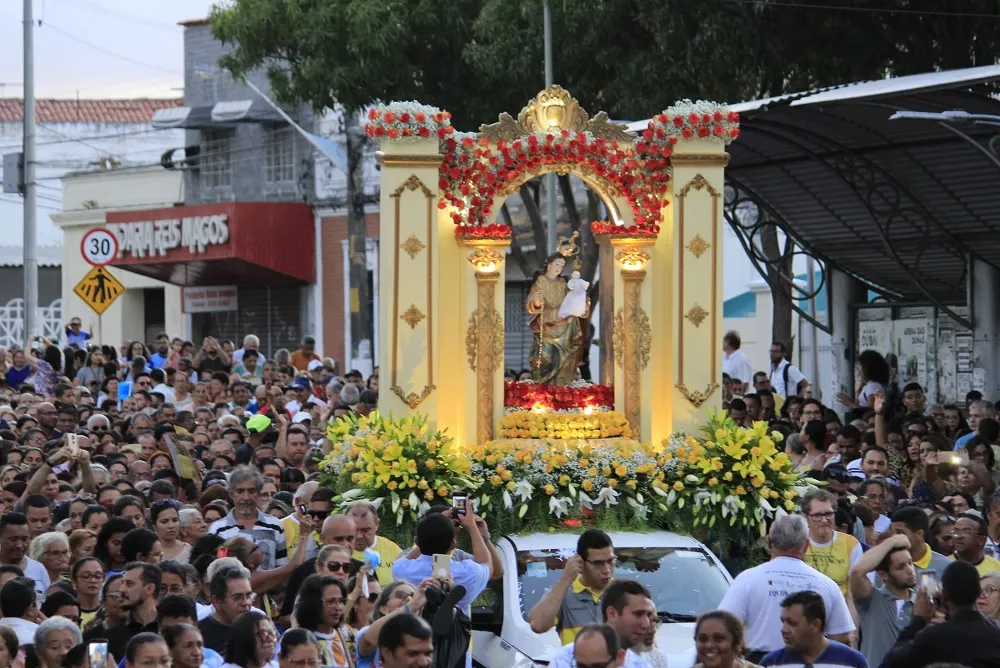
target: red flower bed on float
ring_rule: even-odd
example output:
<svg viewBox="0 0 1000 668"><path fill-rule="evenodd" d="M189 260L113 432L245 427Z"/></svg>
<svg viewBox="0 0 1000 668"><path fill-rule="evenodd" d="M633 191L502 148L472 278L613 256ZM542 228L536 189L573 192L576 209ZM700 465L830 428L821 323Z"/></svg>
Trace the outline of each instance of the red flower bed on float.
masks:
<svg viewBox="0 0 1000 668"><path fill-rule="evenodd" d="M529 410L533 408L542 407L549 410L583 410L589 407L596 408L614 408L614 390L612 386L598 384L575 386L556 386L522 381L506 383L504 387L504 409L520 409Z"/></svg>

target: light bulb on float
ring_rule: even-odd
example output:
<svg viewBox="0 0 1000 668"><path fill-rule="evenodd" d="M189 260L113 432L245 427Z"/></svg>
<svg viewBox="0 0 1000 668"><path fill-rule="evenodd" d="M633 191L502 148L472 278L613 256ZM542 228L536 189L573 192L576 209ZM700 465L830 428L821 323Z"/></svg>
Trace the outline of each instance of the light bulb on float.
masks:
<svg viewBox="0 0 1000 668"><path fill-rule="evenodd" d="M621 249L615 256L623 271L630 272L638 272L643 271L650 260L649 254L639 248L633 247L630 247Z"/></svg>

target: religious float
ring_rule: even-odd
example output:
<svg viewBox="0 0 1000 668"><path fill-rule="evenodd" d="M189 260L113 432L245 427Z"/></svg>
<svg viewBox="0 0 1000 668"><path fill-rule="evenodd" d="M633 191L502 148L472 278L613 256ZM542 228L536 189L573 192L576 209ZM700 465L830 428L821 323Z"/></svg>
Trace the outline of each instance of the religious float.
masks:
<svg viewBox="0 0 1000 668"><path fill-rule="evenodd" d="M323 478L343 503L364 498L379 504L383 533L408 545L419 513L458 494L469 495L495 535L597 526L610 530L665 529L714 537L722 550L737 533L758 537L770 516L794 509L801 482L775 434L762 423L747 430L704 408L717 394L721 371L721 199L727 144L739 136L739 116L722 105L685 101L654 117L639 135L609 121L603 111L591 118L568 92L555 85L543 91L515 117L505 113L475 133L456 133L446 112L415 103L393 103L371 109L366 132L381 143L380 283L388 295L381 300L379 350L383 386L376 415L331 424L328 435L335 445L323 467ZM528 179L549 172L577 175L601 196L610 218L590 226L599 245L601 384L589 384L575 379L591 306L581 280L578 234L565 238L535 272L525 305L532 334L531 380L504 384L504 265L513 230L493 219L503 200Z"/></svg>

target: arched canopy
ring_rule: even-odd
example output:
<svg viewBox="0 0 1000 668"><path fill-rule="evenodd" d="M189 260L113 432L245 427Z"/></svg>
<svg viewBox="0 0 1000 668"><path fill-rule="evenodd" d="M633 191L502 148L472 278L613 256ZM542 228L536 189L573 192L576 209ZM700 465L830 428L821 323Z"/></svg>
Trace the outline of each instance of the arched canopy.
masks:
<svg viewBox="0 0 1000 668"><path fill-rule="evenodd" d="M1000 160L990 151L989 140L1000 133L994 127L927 120L889 119L898 111L938 113L958 109L974 114L1000 115L1000 66L987 66L860 83L733 105L742 118L740 139L729 146L728 183L749 193L783 221L787 231L814 255L862 279L884 293L901 299L950 304L966 303L966 270L970 255L1000 267Z"/></svg>

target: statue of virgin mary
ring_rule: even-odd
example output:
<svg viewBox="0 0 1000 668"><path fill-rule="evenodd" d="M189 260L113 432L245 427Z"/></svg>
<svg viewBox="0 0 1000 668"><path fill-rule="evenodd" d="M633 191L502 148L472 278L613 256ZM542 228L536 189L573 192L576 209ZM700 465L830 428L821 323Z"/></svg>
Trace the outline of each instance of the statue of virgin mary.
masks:
<svg viewBox="0 0 1000 668"><path fill-rule="evenodd" d="M575 243L578 232L569 239L561 239L558 251L547 257L542 268L536 271L526 304L527 311L532 316L529 325L533 333L532 351L530 357L532 380L539 383L554 385L568 385L574 380L581 357L581 348L583 340L583 323L589 316L589 299L584 317L570 316L559 318L559 310L568 292L567 277L562 274L568 259L580 252Z"/></svg>

